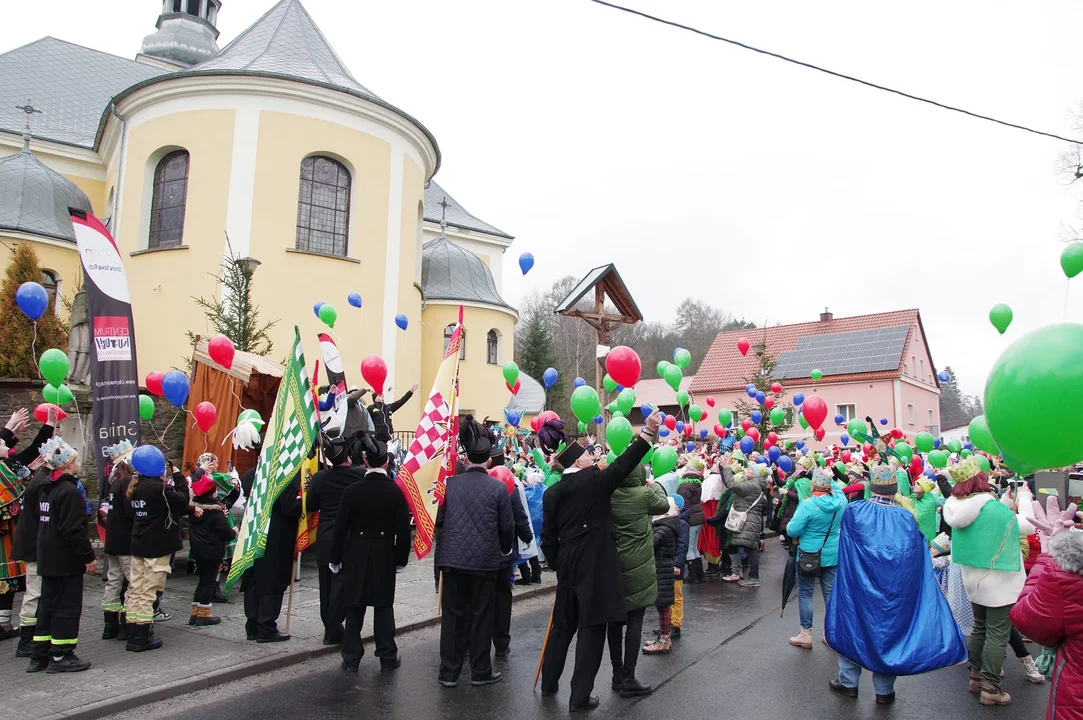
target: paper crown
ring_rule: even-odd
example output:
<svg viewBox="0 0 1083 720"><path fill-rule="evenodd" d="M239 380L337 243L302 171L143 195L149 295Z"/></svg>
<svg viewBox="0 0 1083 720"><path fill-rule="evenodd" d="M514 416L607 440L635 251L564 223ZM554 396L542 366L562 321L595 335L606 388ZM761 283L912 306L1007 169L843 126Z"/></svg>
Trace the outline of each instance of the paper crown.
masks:
<svg viewBox="0 0 1083 720"><path fill-rule="evenodd" d="M829 489L833 487L833 474L828 470L821 468L817 468L813 473L811 480L811 486L815 488L824 488Z"/></svg>
<svg viewBox="0 0 1083 720"><path fill-rule="evenodd" d="M105 448L104 453L110 460L115 460L133 452L134 448L132 444L129 440L125 439L118 442Z"/></svg>
<svg viewBox="0 0 1083 720"><path fill-rule="evenodd" d="M755 463L751 468L754 477L761 478L766 478L770 473L768 466L760 463Z"/></svg>
<svg viewBox="0 0 1083 720"><path fill-rule="evenodd" d="M797 465L807 470L812 470L815 466L815 461L810 456L806 455L797 460Z"/></svg>
<svg viewBox="0 0 1083 720"><path fill-rule="evenodd" d="M974 477L982 471L976 460L971 456L948 469L954 483L964 482Z"/></svg>
<svg viewBox="0 0 1083 720"><path fill-rule="evenodd" d="M870 471L870 481L872 486L878 486L885 487L893 485L897 485L897 479L895 470L886 465L876 465Z"/></svg>
<svg viewBox="0 0 1083 720"><path fill-rule="evenodd" d="M61 469L67 466L77 458L77 452L74 448L59 437L53 437L41 446L39 454L48 468L55 470Z"/></svg>

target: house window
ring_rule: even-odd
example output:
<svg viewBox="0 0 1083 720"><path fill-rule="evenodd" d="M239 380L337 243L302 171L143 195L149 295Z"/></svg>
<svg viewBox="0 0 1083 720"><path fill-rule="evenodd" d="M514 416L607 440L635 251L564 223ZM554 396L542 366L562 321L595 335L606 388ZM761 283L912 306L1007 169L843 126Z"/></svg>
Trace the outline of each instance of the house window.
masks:
<svg viewBox="0 0 1083 720"><path fill-rule="evenodd" d="M296 238L296 249L339 257L347 257L350 203L351 177L349 171L340 163L328 157L316 156L302 160L298 207Z"/></svg>
<svg viewBox="0 0 1083 720"><path fill-rule="evenodd" d="M836 405L836 415L842 415L844 418L844 422L848 422L856 417L856 406L853 404Z"/></svg>
<svg viewBox="0 0 1083 720"><path fill-rule="evenodd" d="M487 363L495 365L499 363L499 342L500 336L498 330L492 329L487 334Z"/></svg>
<svg viewBox="0 0 1083 720"><path fill-rule="evenodd" d="M49 300L49 306L55 308L57 299L58 281L54 272L50 270L43 270L41 283L47 293Z"/></svg>
<svg viewBox="0 0 1083 720"><path fill-rule="evenodd" d="M444 333L443 348L445 354L450 343L454 330L456 324L450 324L445 327ZM461 339L460 352L459 356L460 360L465 360L466 356L466 332L463 328L461 335Z"/></svg>
<svg viewBox="0 0 1083 720"><path fill-rule="evenodd" d="M165 248L176 247L182 245L190 155L186 150L178 150L168 154L159 161L155 169L153 183L150 228L148 242L148 248Z"/></svg>
<svg viewBox="0 0 1083 720"><path fill-rule="evenodd" d="M907 404L907 417L909 426L914 424L914 404Z"/></svg>
<svg viewBox="0 0 1083 720"><path fill-rule="evenodd" d="M920 359L919 362L920 371L919 376L920 378L925 379L924 359Z"/></svg>
<svg viewBox="0 0 1083 720"><path fill-rule="evenodd" d="M909 375L909 365L908 363L904 363L904 374Z"/></svg>
<svg viewBox="0 0 1083 720"><path fill-rule="evenodd" d="M187 0L187 13L194 16L199 17L201 16L201 4L202 0Z"/></svg>
<svg viewBox="0 0 1083 720"><path fill-rule="evenodd" d="M933 427L935 423L934 412L931 408L928 412L928 427Z"/></svg>

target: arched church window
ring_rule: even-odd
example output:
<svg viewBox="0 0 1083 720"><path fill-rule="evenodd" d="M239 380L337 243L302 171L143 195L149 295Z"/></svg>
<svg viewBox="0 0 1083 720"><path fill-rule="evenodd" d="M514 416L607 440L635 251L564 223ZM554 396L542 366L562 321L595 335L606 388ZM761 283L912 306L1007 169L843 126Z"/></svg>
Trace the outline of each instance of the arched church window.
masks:
<svg viewBox="0 0 1083 720"><path fill-rule="evenodd" d="M183 149L168 154L159 161L154 173L150 227L148 248L163 248L176 247L182 244L189 168L189 153Z"/></svg>
<svg viewBox="0 0 1083 720"><path fill-rule="evenodd" d="M57 300L58 284L58 280L55 273L50 270L42 270L42 279L41 283L46 291L49 298L49 305L54 308Z"/></svg>
<svg viewBox="0 0 1083 720"><path fill-rule="evenodd" d="M330 157L315 156L302 160L296 235L296 249L340 257L347 257L350 203L351 176L346 167Z"/></svg>
<svg viewBox="0 0 1083 720"><path fill-rule="evenodd" d="M445 327L444 333L443 350L446 352L450 343L454 330L456 324L450 324ZM466 360L466 333L465 328L462 331L459 359L462 360Z"/></svg>
<svg viewBox="0 0 1083 720"><path fill-rule="evenodd" d="M499 364L499 342L500 336L497 330L491 329L487 334L487 364Z"/></svg>

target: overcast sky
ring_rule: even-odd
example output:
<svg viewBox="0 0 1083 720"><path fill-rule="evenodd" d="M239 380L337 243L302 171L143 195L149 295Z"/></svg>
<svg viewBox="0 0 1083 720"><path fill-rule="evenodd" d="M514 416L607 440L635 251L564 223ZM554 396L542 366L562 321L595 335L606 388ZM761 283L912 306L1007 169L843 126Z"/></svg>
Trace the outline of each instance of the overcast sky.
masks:
<svg viewBox="0 0 1083 720"><path fill-rule="evenodd" d="M304 0L305 5L359 82L427 125L444 153L437 180L475 215L518 237L509 252L504 293L509 302L566 274L582 275L593 266L614 261L648 320L667 321L682 298L691 295L760 324L812 321L826 305L838 316L920 307L936 366L953 365L966 392L980 393L995 357L1023 332L1063 319L1067 283L1057 264L1065 228L1080 219L1077 192L1054 174L1062 143L932 108L579 0ZM627 0L634 7L878 83L1058 134L1073 135L1074 112L1083 99L1083 66L1076 52L1083 4L1069 0L1023 3L994 0L917 1L891 5L864 1L740 3L709 0ZM159 0L6 2L2 52L47 35L133 58L143 36L154 30ZM219 22L222 46L273 5L273 0L224 0ZM998 301L1011 305L1016 320L1002 339L988 323L987 310ZM1067 320L1083 317L1083 289L1076 287L1069 298ZM537 257L534 269L523 279L515 259L528 249Z"/></svg>

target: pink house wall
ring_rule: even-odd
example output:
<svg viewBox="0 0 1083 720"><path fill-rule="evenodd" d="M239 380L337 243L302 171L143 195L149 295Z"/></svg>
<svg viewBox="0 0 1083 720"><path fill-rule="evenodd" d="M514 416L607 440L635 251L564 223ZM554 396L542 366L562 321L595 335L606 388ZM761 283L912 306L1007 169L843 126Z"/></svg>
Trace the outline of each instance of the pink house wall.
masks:
<svg viewBox="0 0 1083 720"><path fill-rule="evenodd" d="M899 423L898 427L910 436L923 429L929 429L931 425L939 429L939 395L930 388L923 385L917 386L905 381L899 381L901 398ZM913 405L913 414L910 413L909 405Z"/></svg>

